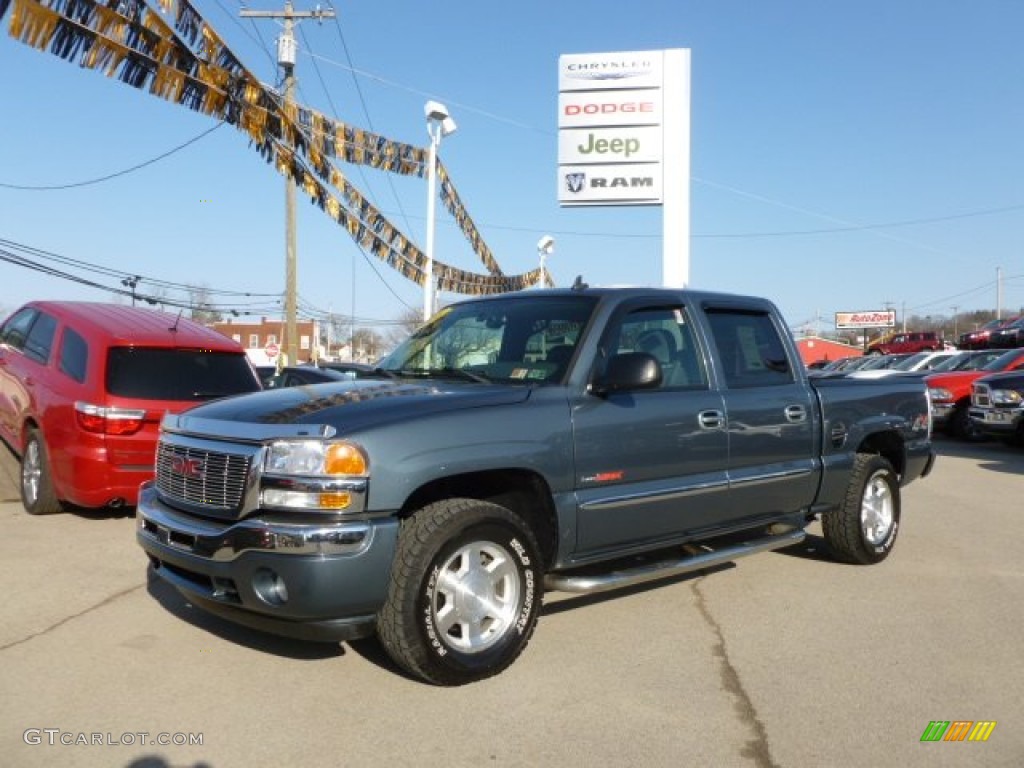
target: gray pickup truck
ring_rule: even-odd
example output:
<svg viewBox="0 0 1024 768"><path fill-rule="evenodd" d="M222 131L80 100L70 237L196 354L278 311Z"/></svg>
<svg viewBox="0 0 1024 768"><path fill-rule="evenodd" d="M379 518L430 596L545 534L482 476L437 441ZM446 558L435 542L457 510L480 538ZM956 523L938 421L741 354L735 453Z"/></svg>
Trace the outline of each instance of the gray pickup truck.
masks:
<svg viewBox="0 0 1024 768"><path fill-rule="evenodd" d="M281 389L215 401L163 420L155 479L143 486L137 512L137 537L155 572L203 609L258 630L313 640L344 642L376 633L393 660L413 676L440 685L460 685L498 673L518 658L534 631L545 590L592 592L690 571L802 541L806 526L820 515L825 539L840 560L864 564L882 561L892 549L900 523L900 487L930 472L934 459L926 389L920 379L851 380L840 376L809 380L779 311L767 300L723 294L661 289L597 289L579 285L573 289L526 292L468 301L445 308L380 363L378 378Z"/></svg>

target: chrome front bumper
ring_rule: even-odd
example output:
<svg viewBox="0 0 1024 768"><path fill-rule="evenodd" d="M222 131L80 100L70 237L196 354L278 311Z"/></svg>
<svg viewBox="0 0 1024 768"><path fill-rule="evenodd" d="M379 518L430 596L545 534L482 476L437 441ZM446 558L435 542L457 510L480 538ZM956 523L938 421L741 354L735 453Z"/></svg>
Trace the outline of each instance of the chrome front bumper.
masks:
<svg viewBox="0 0 1024 768"><path fill-rule="evenodd" d="M320 521L308 515L289 515L304 522L284 521L280 512L233 522L208 521L171 508L159 501L153 482L142 485L137 510L136 540L149 556L154 574L170 584L198 606L234 622L279 635L319 641L351 640L374 633L376 614L386 599L398 533L398 521L392 517L359 521Z"/></svg>

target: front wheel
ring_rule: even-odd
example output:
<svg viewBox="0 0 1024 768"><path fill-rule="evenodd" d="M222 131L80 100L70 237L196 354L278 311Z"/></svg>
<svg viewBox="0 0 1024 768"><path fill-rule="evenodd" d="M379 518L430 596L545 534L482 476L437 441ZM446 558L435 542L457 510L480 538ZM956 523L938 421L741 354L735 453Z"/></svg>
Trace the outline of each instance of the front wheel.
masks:
<svg viewBox="0 0 1024 768"><path fill-rule="evenodd" d="M21 479L20 488L23 505L26 511L34 515L54 514L63 510L53 488L45 445L38 430L32 428L28 434L21 462Z"/></svg>
<svg viewBox="0 0 1024 768"><path fill-rule="evenodd" d="M949 433L954 437L961 440L973 441L977 441L981 439L982 435L970 418L968 405L965 403L956 407L950 417L949 426Z"/></svg>
<svg viewBox="0 0 1024 768"><path fill-rule="evenodd" d="M870 454L857 454L846 495L840 507L823 515L822 526L826 541L838 559L855 564L871 564L880 562L886 558L894 546L900 523L900 495L898 478L890 462L881 456Z"/></svg>
<svg viewBox="0 0 1024 768"><path fill-rule="evenodd" d="M501 506L473 499L450 499L426 506L402 523L387 599L378 618L378 636L393 661L415 676L438 685L460 685L493 676L509 666L525 648L535 628L542 600L542 573L539 549L532 533L519 517Z"/></svg>

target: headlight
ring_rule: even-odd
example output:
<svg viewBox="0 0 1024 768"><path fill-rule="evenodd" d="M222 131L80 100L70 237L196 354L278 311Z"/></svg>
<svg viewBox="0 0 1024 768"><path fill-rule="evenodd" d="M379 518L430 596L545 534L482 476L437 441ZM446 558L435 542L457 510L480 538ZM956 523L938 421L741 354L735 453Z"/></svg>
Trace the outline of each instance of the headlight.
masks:
<svg viewBox="0 0 1024 768"><path fill-rule="evenodd" d="M266 454L265 469L266 473L303 476L348 477L364 477L367 473L368 467L366 458L359 446L343 442L332 443L315 440L303 441L279 441L270 445Z"/></svg>
<svg viewBox="0 0 1024 768"><path fill-rule="evenodd" d="M359 446L346 442L329 442L318 440L285 440L272 443L267 448L264 463L264 474L261 491L261 505L267 508L335 512L352 512L361 510L366 487L368 472L368 462L365 454Z"/></svg>
<svg viewBox="0 0 1024 768"><path fill-rule="evenodd" d="M993 389L991 392L991 399L994 404L999 405L1006 405L1013 406L1021 404L1024 398L1020 392L1013 390L1005 390Z"/></svg>
<svg viewBox="0 0 1024 768"><path fill-rule="evenodd" d="M929 392L930 396L933 401L949 401L953 400L953 395L948 389L942 388L929 388Z"/></svg>

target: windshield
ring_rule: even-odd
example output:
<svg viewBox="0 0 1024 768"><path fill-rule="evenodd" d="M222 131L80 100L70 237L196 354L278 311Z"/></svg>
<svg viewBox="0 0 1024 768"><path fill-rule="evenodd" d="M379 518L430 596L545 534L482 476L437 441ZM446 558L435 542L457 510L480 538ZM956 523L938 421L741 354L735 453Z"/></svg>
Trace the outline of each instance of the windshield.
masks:
<svg viewBox="0 0 1024 768"><path fill-rule="evenodd" d="M507 383L553 383L561 381L596 303L596 298L580 296L557 296L547 297L531 294L513 297L461 303L445 308L380 362L379 369L404 376L432 376Z"/></svg>
<svg viewBox="0 0 1024 768"><path fill-rule="evenodd" d="M933 352L929 351L924 351L909 356L891 366L894 369L904 371L913 371L914 367L932 357Z"/></svg>
<svg viewBox="0 0 1024 768"><path fill-rule="evenodd" d="M942 360L931 368L931 372L939 372L960 370L972 360L975 356L973 352L961 352L950 356Z"/></svg>
<svg viewBox="0 0 1024 768"><path fill-rule="evenodd" d="M992 371L1002 371L1008 368L1021 357L1024 356L1024 350L1018 349L1015 350L1005 351L994 359L991 359L981 367L981 370Z"/></svg>

